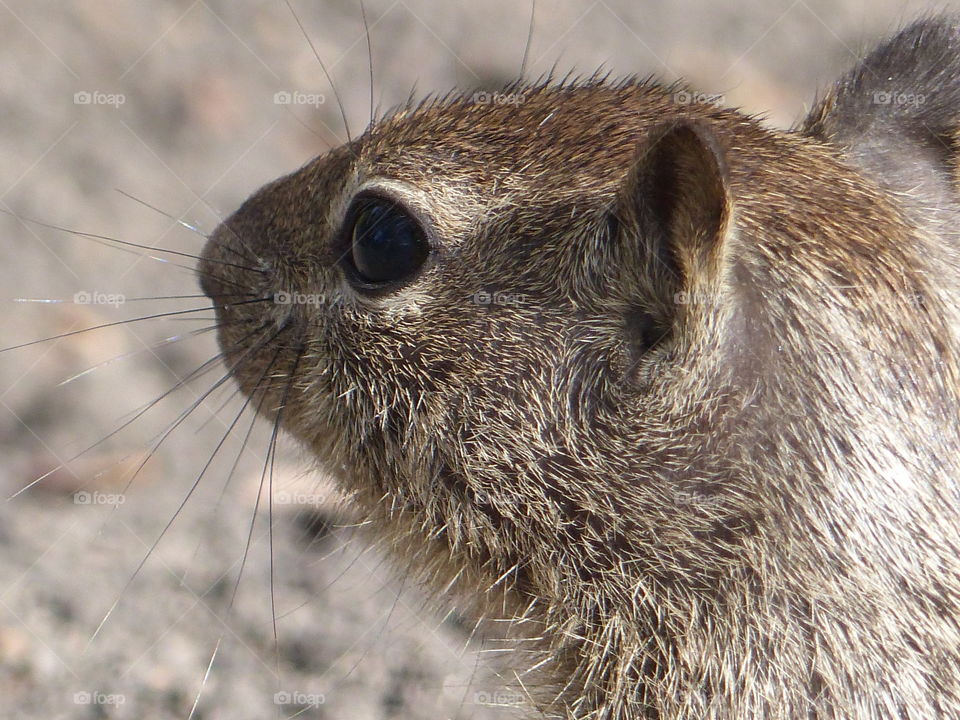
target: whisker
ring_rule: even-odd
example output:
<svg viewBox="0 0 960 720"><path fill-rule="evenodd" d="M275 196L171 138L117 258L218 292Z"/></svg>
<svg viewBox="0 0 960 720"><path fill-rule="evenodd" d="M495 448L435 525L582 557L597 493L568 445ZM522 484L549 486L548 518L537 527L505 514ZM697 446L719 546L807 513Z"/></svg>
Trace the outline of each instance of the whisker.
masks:
<svg viewBox="0 0 960 720"><path fill-rule="evenodd" d="M196 227L162 209L123 190L115 187L114 190L125 197L146 207L158 213L203 238L207 238L207 234L200 230Z"/></svg>
<svg viewBox="0 0 960 720"><path fill-rule="evenodd" d="M375 117L374 108L374 95L375 91L374 72L370 31L364 1L360 0L359 4L365 33L368 52L369 93L369 123L368 127L373 125Z"/></svg>
<svg viewBox="0 0 960 720"><path fill-rule="evenodd" d="M226 221L225 219L221 224L240 245L237 247L217 241L213 235L208 237L208 242L214 242L226 251L231 253L242 261L254 263L262 267L264 264L260 257Z"/></svg>
<svg viewBox="0 0 960 720"><path fill-rule="evenodd" d="M211 661L211 665L222 640L226 633L244 570L249 554L262 495L263 483L261 478L260 488L255 503L241 561L236 580L233 587L223 623L224 629L217 642ZM268 393L264 392L259 399L254 417L247 431L243 444L224 485L218 505L238 465L240 458L245 450L251 433L255 425L257 417L261 414ZM251 399L263 386L263 382L273 367L282 349L278 347L273 357L256 384L255 389L250 395ZM274 339L287 327L287 325L274 335Z"/></svg>
<svg viewBox="0 0 960 720"><path fill-rule="evenodd" d="M0 349L0 353L19 349L92 331L131 323L199 312L205 312L216 309L216 305L207 307L160 313L101 324L48 337ZM242 301L233 305L243 305L252 303L269 301L271 298L257 298L252 300Z"/></svg>
<svg viewBox="0 0 960 720"><path fill-rule="evenodd" d="M124 298L124 303L137 302L166 300L185 299L200 299L209 298L209 296L203 293L197 294L161 296L148 296L128 298ZM259 295L250 291L245 293L234 293L222 295L218 295L216 299L236 297L253 297Z"/></svg>
<svg viewBox="0 0 960 720"><path fill-rule="evenodd" d="M223 277L215 275L206 271L202 271L198 268L192 268L184 266L177 266L179 267L183 267L189 271L195 276L201 276L213 278L217 282L221 284L226 284L247 291L249 290L249 286L245 284ZM223 294L222 297L230 297L235 296L232 294Z"/></svg>
<svg viewBox="0 0 960 720"><path fill-rule="evenodd" d="M37 477L5 499L9 502L28 491L54 473L64 468L70 463L76 460L116 435L141 417L158 403L181 387L185 381L180 381L157 398L147 404L131 418L97 441L48 471ZM202 369L204 373L218 361L222 358L222 354L217 354L197 368L191 374L196 373Z"/></svg>
<svg viewBox="0 0 960 720"><path fill-rule="evenodd" d="M303 708L292 715L288 716L285 720L293 720L298 717L302 715L306 712L312 708L308 705Z"/></svg>
<svg viewBox="0 0 960 720"><path fill-rule="evenodd" d="M223 357L223 353L218 353L193 370L166 391L152 401L148 403L130 419L126 421L99 440L50 470L36 478L10 496L6 499L7 503L35 486L46 478L65 467L70 463L99 446L125 429L164 399L194 379L204 374ZM250 337L266 327L264 326L245 337Z"/></svg>
<svg viewBox="0 0 960 720"><path fill-rule="evenodd" d="M281 395L279 404L275 417L268 455L270 465L268 487L268 540L270 564L270 596L273 634L274 638L277 677L280 677L280 662L279 641L276 614L274 551L274 518L273 514L274 500L273 486L277 439L284 409L300 363L304 353L305 347L301 345L288 376L287 382ZM263 470L266 472L266 462Z"/></svg>
<svg viewBox="0 0 960 720"><path fill-rule="evenodd" d="M210 239L208 235L196 227L153 205L127 192L120 189L114 189L120 194L154 211L187 229L205 239ZM246 250L248 254L247 256L242 255L239 251L231 246L225 246L225 249L233 253L243 259L259 262L258 257L243 243L241 243L242 249ZM236 235L231 229L231 233L236 237Z"/></svg>
<svg viewBox="0 0 960 720"><path fill-rule="evenodd" d="M352 141L352 134L350 130L345 109L341 97L335 84L315 45L303 25L299 17L291 4L290 0L284 0L287 6L294 18L303 36L307 42L329 83L337 101L347 137L348 143Z"/></svg>
<svg viewBox="0 0 960 720"><path fill-rule="evenodd" d="M528 28L528 32L524 49L519 76L522 80L525 76L529 54L532 44L532 39L534 31L535 22L536 0L531 0L531 7L530 18Z"/></svg>
<svg viewBox="0 0 960 720"><path fill-rule="evenodd" d="M215 391L221 387L231 378L234 371L243 364L241 363L249 353L258 348L252 346L241 358L208 389L196 397L187 410L182 412L175 420L162 430L149 439L149 444L159 439L157 446L180 424L185 420L188 415L195 411L197 407L212 396ZM223 359L224 355L220 353L217 359ZM211 419L218 419L216 416L211 413Z"/></svg>
<svg viewBox="0 0 960 720"><path fill-rule="evenodd" d="M148 646L131 662L125 664L126 668L119 676L120 681L128 678L134 669L143 659L151 654L160 641L190 613L198 606L202 604L205 609L209 610L210 606L206 601L207 596L215 593L220 582L229 572L229 567L207 585L206 589L199 595L190 588L186 588L193 597L193 601L173 622L165 631L156 636L153 642ZM138 537L141 543L144 542Z"/></svg>
<svg viewBox="0 0 960 720"><path fill-rule="evenodd" d="M189 337L195 337L217 329L216 325L191 331L186 333L170 336L145 348L139 348L139 349L117 355L109 359L96 364L57 383L55 387L61 387L106 366L118 361L141 354L152 351L169 344L173 344Z"/></svg>
<svg viewBox="0 0 960 720"><path fill-rule="evenodd" d="M208 316L204 317L178 318L170 318L165 321L167 322L217 322L218 318L215 316Z"/></svg>
<svg viewBox="0 0 960 720"><path fill-rule="evenodd" d="M214 663L219 651L224 635L221 635L218 639L205 672L190 712L188 716L187 720L192 720L195 714L204 689L212 670Z"/></svg>
<svg viewBox="0 0 960 720"><path fill-rule="evenodd" d="M62 304L73 303L76 301L65 299L41 298L12 298L11 301L18 303L27 303L50 304Z"/></svg>
<svg viewBox="0 0 960 720"><path fill-rule="evenodd" d="M211 423L220 416L225 409L241 391L241 387L237 386L234 389L218 407L212 412L211 416L200 425L197 430L198 433L202 431Z"/></svg>
<svg viewBox="0 0 960 720"><path fill-rule="evenodd" d="M230 470L227 474L215 505L214 513L218 513L229 485L233 478L244 453L250 446L250 439L257 422L262 404L265 398L262 397L241 442L239 450ZM202 544L202 539L198 542L191 561L188 567L192 566L193 562L196 558ZM267 373L272 366L272 362L258 381L258 387ZM211 527L215 524L211 518Z"/></svg>
<svg viewBox="0 0 960 720"><path fill-rule="evenodd" d="M210 297L205 294L201 293L200 294L134 297L130 298L124 297L122 303L170 300L197 299L204 299ZM29 303L46 304L68 304L81 305L86 303L79 303L76 299L64 298L28 298L19 297L10 299L11 302L27 304ZM249 292L242 293L218 295L217 299L232 297L253 297L257 295L256 293Z"/></svg>
<svg viewBox="0 0 960 720"><path fill-rule="evenodd" d="M241 448L236 457L230 471L227 475L226 479L219 495L217 505L219 505L225 495L227 488L235 473L243 454L249 446L249 441L259 416L265 396L262 396L260 401L241 444ZM258 385L266 375L266 370L264 374L258 382ZM267 369L272 368L272 362Z"/></svg>
<svg viewBox="0 0 960 720"><path fill-rule="evenodd" d="M175 512L122 588L117 598L100 623L87 643L87 649L93 643L126 592L154 552L159 543L179 516L193 494L235 425L239 420L248 403L246 403L227 430ZM252 346L233 367L227 370L219 380L193 403L171 424L138 467L121 491L121 495L126 494L136 477L166 439L189 415L193 413L214 390L228 380L243 360L254 351L276 339L284 329L281 329L258 345ZM279 355L279 348L275 356Z"/></svg>
<svg viewBox="0 0 960 720"><path fill-rule="evenodd" d="M132 411L139 416L145 410L149 409L157 404L174 391L187 387L194 380L209 371L214 364L222 359L227 359L227 352L219 352L202 365L180 380L171 388L159 397ZM235 347L241 345L254 336L267 329L268 323L259 323L256 328L240 338L235 343ZM243 357L249 354L250 349L237 359L238 364ZM248 321L243 324L251 324L256 321ZM262 347L262 342L257 346ZM149 441L152 442L156 436Z"/></svg>
<svg viewBox="0 0 960 720"><path fill-rule="evenodd" d="M240 251L232 246L220 243L219 246L231 252L238 257L245 260L252 261L259 265L264 265L260 257L248 244L241 235L236 232L229 224L226 219L220 218L219 213L215 212L220 220L220 227L224 228L237 242L246 255L241 254ZM215 236L211 234L206 238L210 242L215 242ZM202 198L197 198L202 201Z"/></svg>
<svg viewBox="0 0 960 720"><path fill-rule="evenodd" d="M13 213L7 210L0 209L0 211L11 215L20 221L78 237L109 243L114 243L126 247L130 247L155 252L160 252L196 260L204 259L202 256L180 251L159 247L140 244L104 235L81 231L41 221ZM206 258L206 262L233 267L246 271L259 273L263 272L263 268L256 268L229 262L229 261Z"/></svg>
<svg viewBox="0 0 960 720"><path fill-rule="evenodd" d="M121 420L152 406L163 400L166 395L186 386L202 374L206 373L213 364L227 356L221 351L184 377L163 395L133 409L125 415L121 416ZM205 330L214 330L231 325L258 325L255 329L238 339L235 344L239 345L267 328L269 324L251 319L227 323L218 322Z"/></svg>

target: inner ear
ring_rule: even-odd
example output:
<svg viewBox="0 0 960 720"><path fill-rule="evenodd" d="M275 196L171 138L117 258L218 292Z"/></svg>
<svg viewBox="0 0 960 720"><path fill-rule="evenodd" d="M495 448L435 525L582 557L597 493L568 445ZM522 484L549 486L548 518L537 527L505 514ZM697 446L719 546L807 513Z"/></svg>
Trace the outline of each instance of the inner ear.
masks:
<svg viewBox="0 0 960 720"><path fill-rule="evenodd" d="M621 193L617 230L629 263L638 265L625 270L640 283L635 289L634 309L625 320L626 331L641 354L680 329L685 319L692 320L717 298L723 247L731 210L723 145L707 122L683 121L658 127L639 148L632 171L626 179Z"/></svg>
<svg viewBox="0 0 960 720"><path fill-rule="evenodd" d="M644 300L660 308L664 315L676 315L675 296L709 290L718 278L731 207L728 189L728 176L723 145L711 125L704 121L689 120L666 124L655 129L639 149L631 172L625 180L620 199L621 237L628 246L639 265L636 273L654 296ZM672 326L671 318L663 316L662 321Z"/></svg>
<svg viewBox="0 0 960 720"><path fill-rule="evenodd" d="M635 203L641 226L648 234L648 239L657 245L658 255L671 257L674 271L680 273L680 290L689 290L688 283L697 280L695 274L710 271L717 260L729 213L726 164L720 142L710 127L704 123L682 122L658 128L652 135L646 149L642 150L636 166L637 174L631 200Z"/></svg>

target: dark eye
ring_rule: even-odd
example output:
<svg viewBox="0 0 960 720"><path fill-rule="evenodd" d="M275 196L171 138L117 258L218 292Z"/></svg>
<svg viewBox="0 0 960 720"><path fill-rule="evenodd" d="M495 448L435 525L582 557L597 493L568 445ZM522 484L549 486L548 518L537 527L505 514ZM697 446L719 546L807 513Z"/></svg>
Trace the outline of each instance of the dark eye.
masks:
<svg viewBox="0 0 960 720"><path fill-rule="evenodd" d="M351 245L349 255L353 268L361 281L373 284L387 284L402 280L414 274L426 260L429 249L423 230L414 219L394 203L380 199L366 199L354 215L350 239Z"/></svg>

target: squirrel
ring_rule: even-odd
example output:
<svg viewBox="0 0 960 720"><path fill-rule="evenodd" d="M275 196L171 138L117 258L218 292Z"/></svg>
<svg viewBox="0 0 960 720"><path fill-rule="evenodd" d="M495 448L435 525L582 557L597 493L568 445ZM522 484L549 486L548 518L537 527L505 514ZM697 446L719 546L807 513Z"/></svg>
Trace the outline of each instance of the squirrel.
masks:
<svg viewBox="0 0 960 720"><path fill-rule="evenodd" d="M535 717L591 719L960 718L960 340L960 261L956 239L960 78L960 17L923 18L882 44L832 87L793 131L774 130L739 112L701 101L683 85L601 77L516 83L504 89L517 103L482 103L458 93L406 105L371 123L361 135L257 191L210 235L199 268L201 286L217 307L218 337L229 372L260 411L298 440L349 491L398 561L413 568L427 586L470 607L479 619L509 620L513 671Z"/></svg>

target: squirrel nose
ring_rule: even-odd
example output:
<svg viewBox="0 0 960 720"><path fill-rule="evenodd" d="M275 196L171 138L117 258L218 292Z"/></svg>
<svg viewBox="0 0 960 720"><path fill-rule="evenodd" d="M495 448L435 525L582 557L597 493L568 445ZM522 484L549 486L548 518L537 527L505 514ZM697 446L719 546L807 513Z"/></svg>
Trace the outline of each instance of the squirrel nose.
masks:
<svg viewBox="0 0 960 720"><path fill-rule="evenodd" d="M225 228L221 224L209 237L204 247L196 270L200 286L204 294L218 305L223 304L223 300L228 294L229 283L223 275L229 267L224 259L224 241Z"/></svg>

